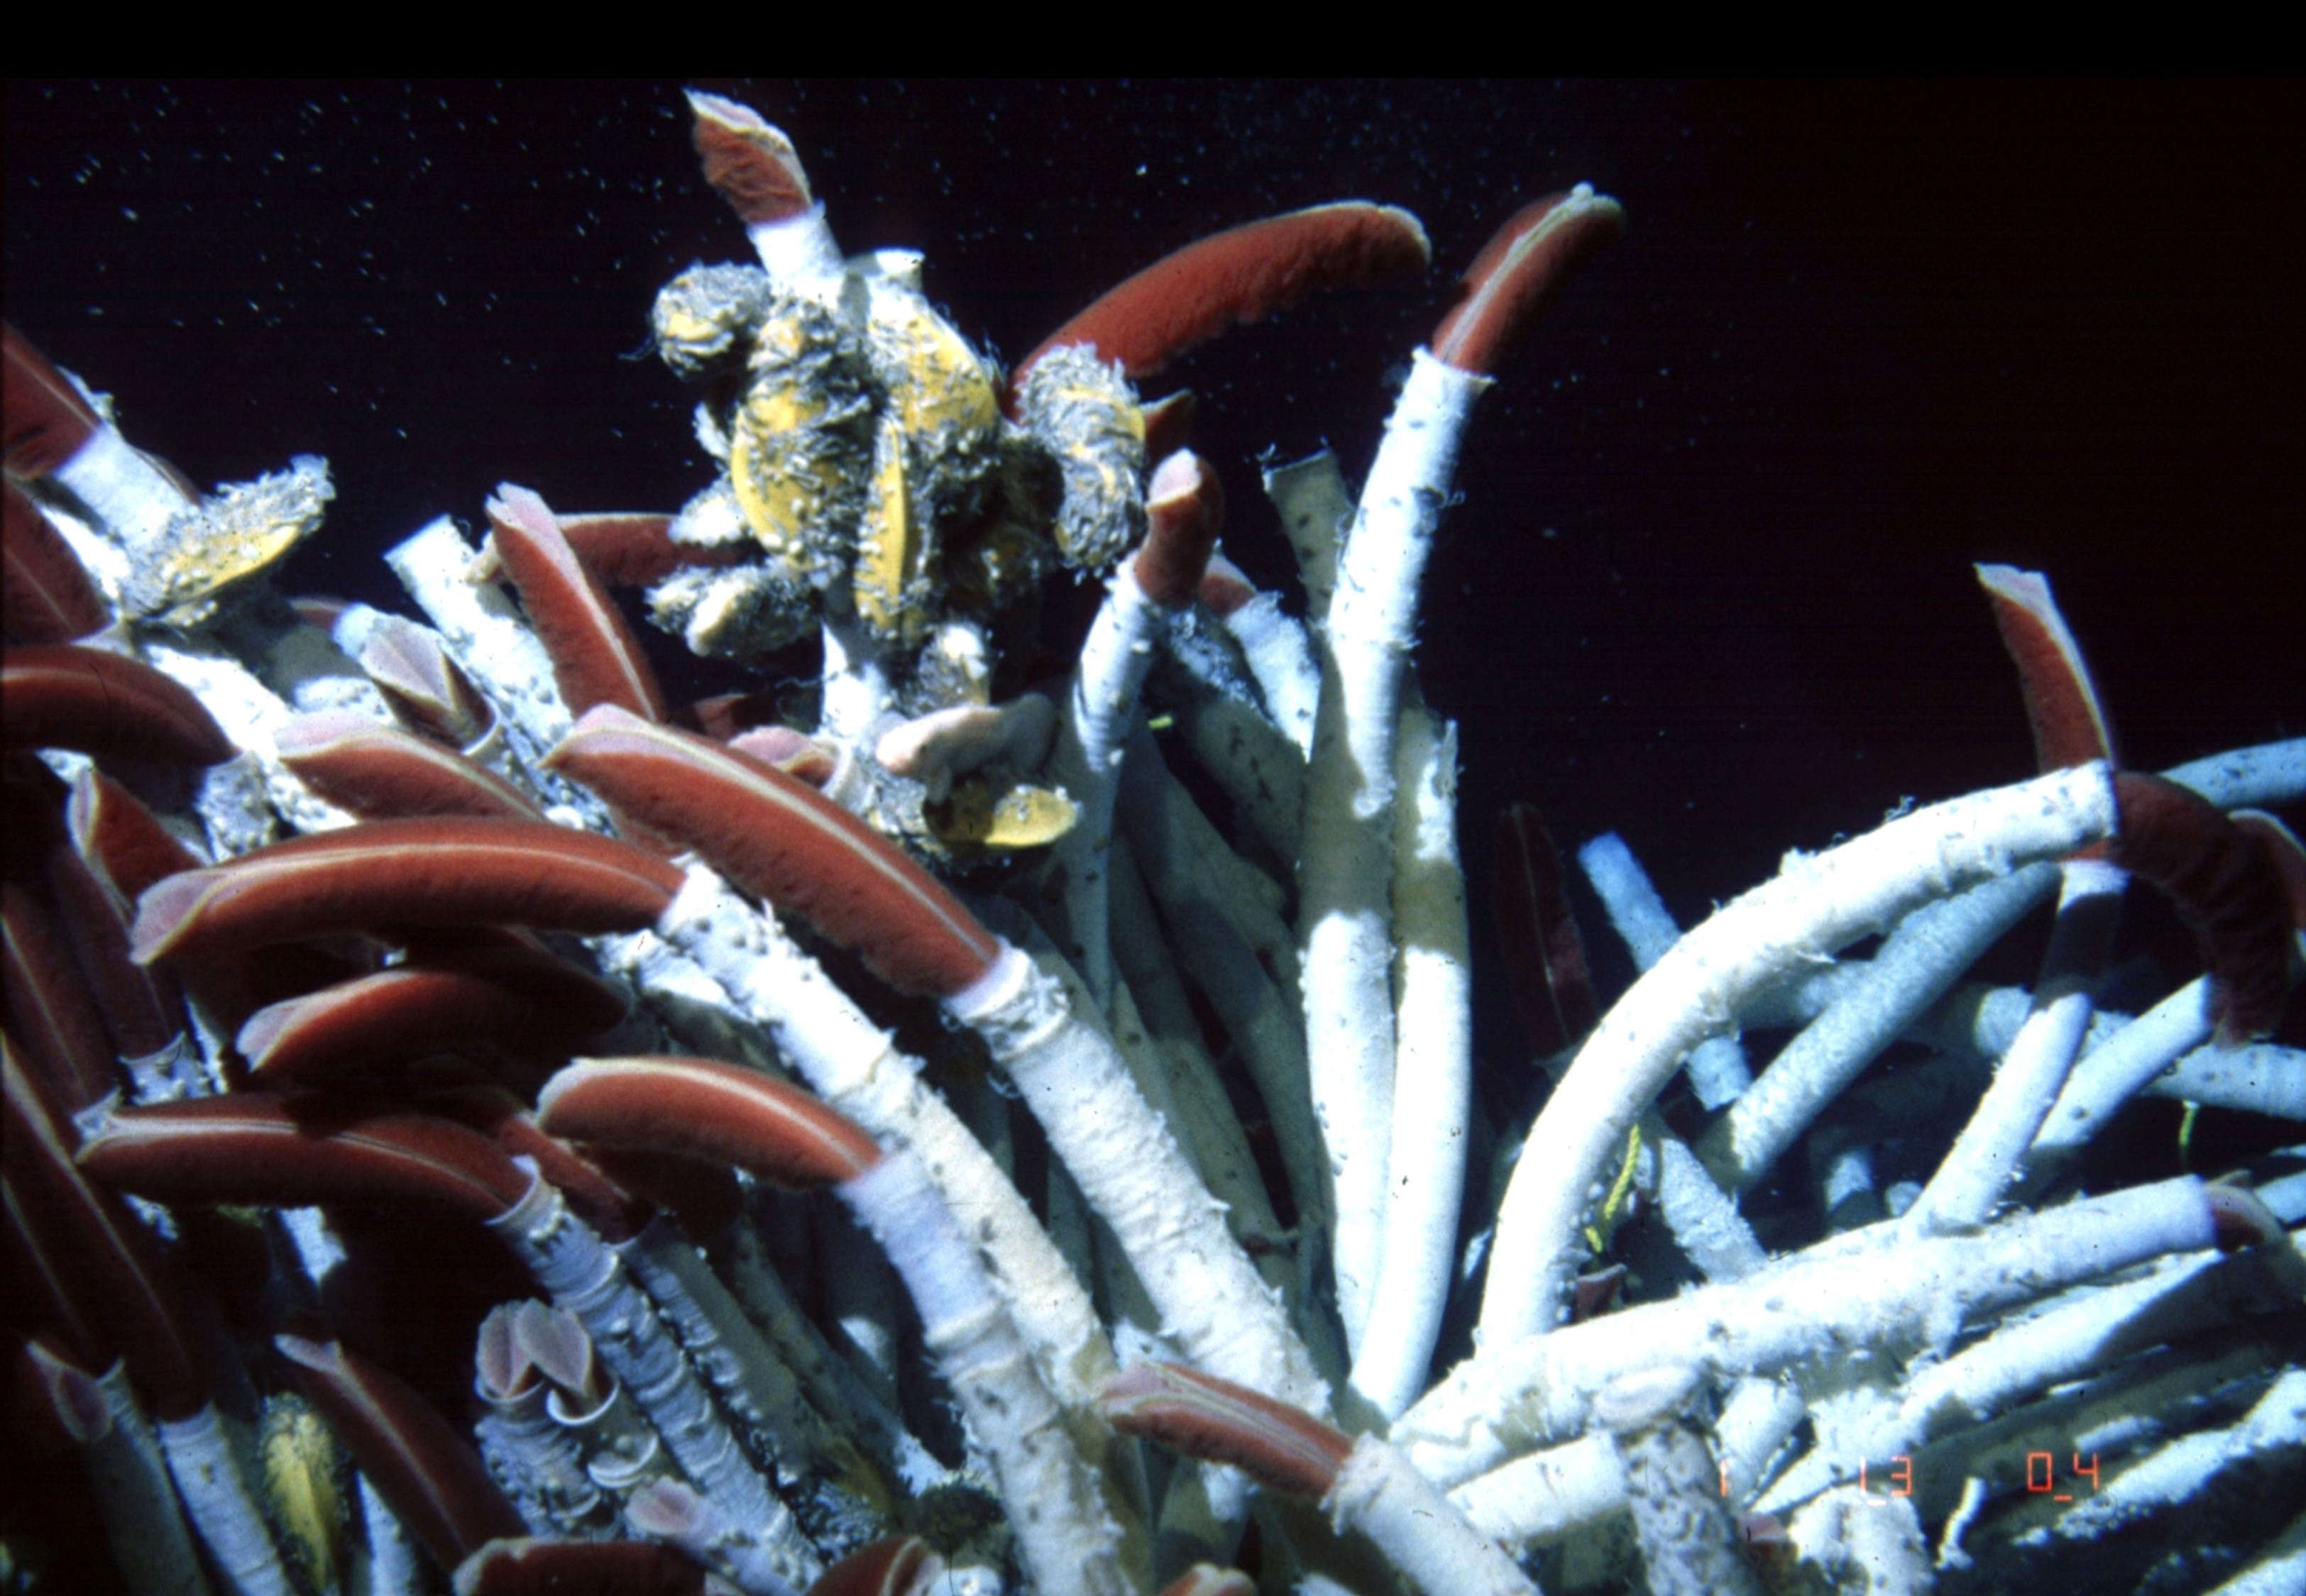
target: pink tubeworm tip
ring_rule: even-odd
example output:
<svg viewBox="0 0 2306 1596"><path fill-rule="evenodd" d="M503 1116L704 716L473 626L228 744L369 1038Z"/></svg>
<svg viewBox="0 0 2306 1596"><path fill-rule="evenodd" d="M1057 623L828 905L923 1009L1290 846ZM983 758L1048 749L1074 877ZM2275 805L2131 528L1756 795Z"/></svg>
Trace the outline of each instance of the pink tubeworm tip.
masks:
<svg viewBox="0 0 2306 1596"><path fill-rule="evenodd" d="M814 201L804 168L789 138L749 107L720 96L693 90L686 92L694 115L693 139L707 183L720 193L747 227L788 220L810 209Z"/></svg>
<svg viewBox="0 0 2306 1596"><path fill-rule="evenodd" d="M453 1569L467 1556L492 1540L520 1535L525 1528L469 1444L413 1387L380 1365L349 1352L341 1344L280 1334L274 1345L290 1363L292 1378L423 1548L445 1569Z"/></svg>
<svg viewBox="0 0 2306 1596"><path fill-rule="evenodd" d="M2255 1192L2244 1187L2214 1182L2206 1187L2216 1241L2219 1250L2229 1253L2286 1240L2288 1231L2280 1219Z"/></svg>
<svg viewBox="0 0 2306 1596"><path fill-rule="evenodd" d="M1027 692L1003 704L963 704L933 712L892 728L875 743L875 758L892 772L927 783L933 796L941 796L952 779L998 761L1020 770L1037 770L1047 755L1057 725L1055 704L1046 695Z"/></svg>
<svg viewBox="0 0 2306 1596"><path fill-rule="evenodd" d="M373 721L352 710L332 710L296 716L275 732L275 747L283 763L318 796L363 820L446 815L487 815L534 821L543 817L533 800L508 781L459 754L416 734Z"/></svg>
<svg viewBox="0 0 2306 1596"><path fill-rule="evenodd" d="M589 1411L608 1399L612 1385L598 1363L593 1343L582 1322L574 1312L531 1299L514 1305L510 1326L511 1348L516 1354L544 1378Z"/></svg>
<svg viewBox="0 0 2306 1596"><path fill-rule="evenodd" d="M1132 561L1135 578L1147 597L1167 610L1180 609L1192 601L1215 546L1224 516L1224 493L1216 472L1194 452L1183 450L1170 454L1155 470L1146 489L1149 531Z"/></svg>
<svg viewBox="0 0 2306 1596"><path fill-rule="evenodd" d="M838 755L832 748L791 728L780 725L765 725L737 732L725 739L728 747L820 789L831 781L838 767Z"/></svg>
<svg viewBox="0 0 2306 1596"><path fill-rule="evenodd" d="M1140 403L1140 411L1145 432L1145 458L1156 465L1171 454L1186 447L1198 406L1195 394L1190 388L1181 388L1159 398Z"/></svg>
<svg viewBox="0 0 2306 1596"><path fill-rule="evenodd" d="M1462 371L1489 376L1514 341L1532 325L1584 261L1624 232L1625 216L1618 202L1582 183L1568 192L1548 196L1522 208L1491 238L1464 275L1465 295L1438 326L1431 346L1436 357Z"/></svg>
<svg viewBox="0 0 2306 1596"><path fill-rule="evenodd" d="M42 510L12 479L4 482L4 521L0 523L0 555L4 555L4 573L0 575L0 638L10 644L64 644L103 629L111 620L108 606L75 554Z"/></svg>
<svg viewBox="0 0 2306 1596"><path fill-rule="evenodd" d="M651 720L665 718L663 695L637 639L601 583L581 564L552 511L535 491L504 482L487 504L496 549L553 665L556 680L572 715L599 704L614 704Z"/></svg>
<svg viewBox="0 0 2306 1596"><path fill-rule="evenodd" d="M86 1447L102 1439L114 1429L114 1419L96 1375L78 1364L45 1334L24 1342L21 1355L30 1369L38 1390L57 1424L75 1445Z"/></svg>
<svg viewBox="0 0 2306 1596"><path fill-rule="evenodd" d="M1190 1456L1231 1464L1271 1488L1317 1499L1327 1496L1353 1445L1349 1437L1310 1414L1248 1388L1177 1364L1149 1360L1130 1366L1108 1380L1096 1400L1098 1411L1119 1433L1157 1440Z"/></svg>
<svg viewBox="0 0 2306 1596"><path fill-rule="evenodd" d="M551 1134L607 1147L666 1153L739 1166L787 1188L807 1189L845 1182L875 1165L884 1155L871 1136L828 1105L802 1090L753 1070L702 1059L654 1056L577 1061L551 1078L539 1094L537 1123Z"/></svg>
<svg viewBox="0 0 2306 1596"><path fill-rule="evenodd" d="M751 691L714 695L692 702L679 723L695 728L716 741L729 742L742 731L775 727L786 730L781 718L781 705L779 695L771 690L758 689Z"/></svg>
<svg viewBox="0 0 2306 1596"><path fill-rule="evenodd" d="M354 601L333 594L307 593L290 596L287 602L301 623L331 635L346 615L354 606Z"/></svg>
<svg viewBox="0 0 2306 1596"><path fill-rule="evenodd" d="M878 1541L837 1561L810 1587L807 1596L930 1596L944 1572L945 1563L928 1543L918 1536L908 1535Z"/></svg>
<svg viewBox="0 0 2306 1596"><path fill-rule="evenodd" d="M2114 863L2153 883L2168 896L2197 937L2210 977L2212 1012L2220 1046L2230 1046L2268 1033L2280 1018L2294 972L2295 935L2283 875L2266 846L2202 797L2162 777L2122 771L2114 776L2120 825L2111 850Z"/></svg>
<svg viewBox="0 0 2306 1596"><path fill-rule="evenodd" d="M2038 768L2043 773L2114 757L2111 739L2095 687L2079 647L2056 605L2046 576L2010 566L1980 563L1973 569L1991 599L1997 627L2020 673L2022 695L2036 747Z"/></svg>
<svg viewBox="0 0 2306 1596"><path fill-rule="evenodd" d="M397 718L412 731L457 749L473 747L487 735L495 723L496 711L451 658L438 635L399 616L380 616L362 648L359 662Z"/></svg>
<svg viewBox="0 0 2306 1596"><path fill-rule="evenodd" d="M1229 616L1258 597L1260 591L1246 573L1220 553L1213 551L1205 568L1197 595L1202 604L1219 617Z"/></svg>
<svg viewBox="0 0 2306 1596"><path fill-rule="evenodd" d="M1034 364L1052 349L1070 345L1089 345L1105 362L1119 362L1132 381L1143 379L1232 325L1262 320L1320 288L1372 286L1416 275L1431 262L1430 243L1417 218L1399 208L1354 201L1314 206L1236 226L1188 244L1119 284L1058 329L1016 367L1008 390L1013 403Z"/></svg>
<svg viewBox="0 0 2306 1596"><path fill-rule="evenodd" d="M483 1400L494 1404L513 1401L538 1386L535 1364L519 1346L514 1331L518 1303L505 1301L490 1309L477 1330L474 1358L475 1388Z"/></svg>
<svg viewBox="0 0 2306 1596"><path fill-rule="evenodd" d="M0 416L4 416L4 462L7 474L26 479L47 475L69 460L102 425L96 413L69 380L12 325L0 322Z"/></svg>
<svg viewBox="0 0 2306 1596"><path fill-rule="evenodd" d="M10 645L0 656L0 703L4 704L5 743L9 748L66 748L94 754L208 767L234 757L239 751L193 694L171 678L135 659L77 644Z"/></svg>
<svg viewBox="0 0 2306 1596"><path fill-rule="evenodd" d="M1571 1323L1581 1323L1601 1316L1618 1307L1628 1269L1625 1264L1618 1263L1602 1269L1576 1276L1572 1287Z"/></svg>
<svg viewBox="0 0 2306 1596"><path fill-rule="evenodd" d="M375 822L282 842L219 865L171 875L146 891L140 901L131 951L137 960L243 949L368 926L458 926L478 922L595 933L644 928L654 923L681 883L681 872L642 848L537 821L438 816Z"/></svg>
<svg viewBox="0 0 2306 1596"><path fill-rule="evenodd" d="M961 991L986 973L1001 945L939 881L859 820L805 783L695 735L649 723L611 705L589 711L543 763L579 781L650 828L696 849L743 889L807 918L829 940L857 950L870 968L899 990L941 996Z"/></svg>

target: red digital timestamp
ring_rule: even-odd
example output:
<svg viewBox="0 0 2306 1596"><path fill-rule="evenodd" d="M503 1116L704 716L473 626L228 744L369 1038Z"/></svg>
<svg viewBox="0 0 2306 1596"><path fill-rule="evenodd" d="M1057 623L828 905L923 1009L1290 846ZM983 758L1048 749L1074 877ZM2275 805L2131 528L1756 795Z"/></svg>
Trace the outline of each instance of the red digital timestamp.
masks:
<svg viewBox="0 0 2306 1596"><path fill-rule="evenodd" d="M2026 1489L2030 1494L2048 1494L2055 1503L2070 1503L2076 1499L2076 1491L2058 1489L2056 1454L2046 1451L2029 1451L2026 1455ZM2082 1454L2071 1453L2070 1473L2076 1481L2087 1480L2090 1494L2099 1489L2098 1455L2095 1451L2089 1455L2086 1465Z"/></svg>
<svg viewBox="0 0 2306 1596"><path fill-rule="evenodd" d="M1913 1459L1907 1455L1893 1455L1881 1469L1866 1459L1858 1461L1856 1483L1861 1493L1876 1501L1913 1495ZM2073 1489L2059 1490L2056 1454L2046 1451L2028 1451L2025 1460L2025 1485L2028 1494L2048 1494L2055 1503L2070 1503L2077 1498ZM2085 1457L2078 1452L2071 1454L2068 1472L2076 1482L2087 1481L2088 1493L2096 1493L2100 1484L2098 1455L2095 1451ZM1720 1489L1725 1498L1731 1493L1728 1465L1724 1462L1720 1465Z"/></svg>

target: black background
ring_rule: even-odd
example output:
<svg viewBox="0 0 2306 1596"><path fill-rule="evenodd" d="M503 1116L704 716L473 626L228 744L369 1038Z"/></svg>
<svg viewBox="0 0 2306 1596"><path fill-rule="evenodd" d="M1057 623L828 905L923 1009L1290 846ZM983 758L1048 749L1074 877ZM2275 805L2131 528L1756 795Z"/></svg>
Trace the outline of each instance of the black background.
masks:
<svg viewBox="0 0 2306 1596"><path fill-rule="evenodd" d="M1606 827L1624 832L1685 922L1769 874L1781 850L1867 829L1886 809L2028 774L2031 754L2012 677L1968 567L1983 559L2046 569L2094 668L2125 760L2145 768L2306 729L2295 453L2306 336L2302 98L2293 84L809 84L714 81L791 132L844 246L924 250L932 298L1012 360L1108 284L1191 237L1263 213L1351 195L1408 205L1429 226L1437 269L1413 290L1332 297L1212 345L1156 381L1200 394L1197 443L1228 482L1234 558L1275 584L1289 568L1254 483L1257 455L1334 444L1359 474L1408 350L1430 330L1456 271L1520 201L1584 178L1624 201L1631 230L1569 293L1480 408L1424 603L1427 693L1465 725L1465 833L1482 930L1490 818L1516 797L1542 804L1566 848ZM340 499L286 585L392 601L379 550L442 510L469 521L500 479L531 483L559 508L677 508L710 474L688 431L689 395L644 351L653 291L690 260L749 258L739 226L696 175L679 84L11 84L6 89L5 313L56 360L117 397L127 434L204 482L247 476L308 451L331 459ZM1484 1052L1513 1046L1491 1004Z"/></svg>

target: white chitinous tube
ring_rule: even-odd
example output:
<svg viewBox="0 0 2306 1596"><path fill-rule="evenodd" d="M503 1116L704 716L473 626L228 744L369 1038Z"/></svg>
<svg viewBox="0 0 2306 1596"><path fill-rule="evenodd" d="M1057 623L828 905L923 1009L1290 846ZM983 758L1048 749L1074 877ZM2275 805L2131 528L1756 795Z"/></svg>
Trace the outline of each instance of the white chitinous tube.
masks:
<svg viewBox="0 0 2306 1596"><path fill-rule="evenodd" d="M590 793L539 765L543 753L568 732L572 719L558 687L551 661L501 585L470 580L477 556L453 520L442 516L388 550L385 560L437 630L453 659L496 710L499 727L522 777L556 808L574 808L592 831L611 831L605 808Z"/></svg>
<svg viewBox="0 0 2306 1596"><path fill-rule="evenodd" d="M1418 1591L1439 1596L1529 1596L1538 1589L1499 1545L1478 1533L1433 1482L1417 1471L1399 1450L1372 1434L1356 1439L1323 1503L1338 1530L1355 1529L1368 1536Z"/></svg>
<svg viewBox="0 0 2306 1596"><path fill-rule="evenodd" d="M1472 1047L1471 955L1456 832L1456 729L1418 704L1404 712L1393 904L1398 940L1395 982L1398 995L1400 1073L1415 1089L1396 1094L1379 1288L1353 1364L1352 1386L1388 1418L1398 1414L1424 1387L1452 1276L1468 1133Z"/></svg>
<svg viewBox="0 0 2306 1596"><path fill-rule="evenodd" d="M730 1564L752 1564L756 1549L765 1552L786 1583L803 1590L823 1572L822 1565L790 1512L774 1497L730 1432L702 1379L682 1354L679 1343L597 1233L570 1214L558 1190L539 1178L513 1207L490 1222L490 1226L524 1261L540 1285L582 1322L600 1357L653 1422L686 1474L725 1516L733 1535L725 1554Z"/></svg>
<svg viewBox="0 0 2306 1596"><path fill-rule="evenodd" d="M708 867L691 864L685 883L660 920L659 933L718 981L748 1018L767 1028L799 1074L821 1097L876 1137L915 1150L935 1173L945 1201L987 1258L1005 1299L1059 1396L1070 1404L1087 1401L1115 1369L1113 1353L1086 1293L1009 1179L952 1109L919 1079L919 1063L902 1053L774 922L743 902Z"/></svg>
<svg viewBox="0 0 2306 1596"><path fill-rule="evenodd" d="M827 619L821 628L824 660L822 670L819 735L846 748L866 746L892 704L893 692L882 648L859 621Z"/></svg>
<svg viewBox="0 0 2306 1596"><path fill-rule="evenodd" d="M1788 1527L1789 1537L1804 1566L1821 1570L1835 1589L1861 1589L1888 1596L1921 1596L1935 1587L1918 1516L1910 1498L1852 1487L1826 1493L1806 1507Z"/></svg>
<svg viewBox="0 0 2306 1596"><path fill-rule="evenodd" d="M1740 1193L1754 1184L1884 1048L1893 1042L2048 890L2056 878L2055 866L2043 862L1915 910L1885 938L1856 980L1789 1043L1698 1140L1696 1155L1725 1189Z"/></svg>
<svg viewBox="0 0 2306 1596"><path fill-rule="evenodd" d="M914 1155L901 1150L834 1189L884 1248L919 1309L925 1343L960 1402L971 1433L990 1456L1024 1562L1038 1589L1090 1596L1129 1596L1132 1587L1116 1551L1121 1533L1104 1508L1101 1488L1063 1427L1063 1414L961 1231Z"/></svg>
<svg viewBox="0 0 2306 1596"><path fill-rule="evenodd" d="M1101 1004L1109 999L1112 981L1107 872L1120 767L1155 644L1166 625L1167 612L1150 600L1135 576L1133 559L1118 569L1086 637L1061 714L1049 773L1080 806L1075 824L1057 844L1054 857L1063 880L1067 951Z"/></svg>
<svg viewBox="0 0 2306 1596"><path fill-rule="evenodd" d="M2063 892L2057 921L2032 1008L1976 1111L1905 1219L1915 1233L1940 1233L1973 1227L1987 1217L2004 1197L2067 1080L2094 1012L2092 990L2103 970L2128 872L2102 860L2076 859L2062 866Z"/></svg>
<svg viewBox="0 0 2306 1596"><path fill-rule="evenodd" d="M1023 952L1006 943L979 981L944 1000L953 1018L975 1029L1021 1092L1083 1193L1114 1231L1161 1318L1165 1331L1195 1364L1213 1373L1313 1413L1328 1411L1328 1390L1278 1302L1226 1226L1222 1208L1198 1178L1166 1124L1145 1102L1108 1037L1072 1011L1057 984L1039 971Z"/></svg>
<svg viewBox="0 0 2306 1596"><path fill-rule="evenodd" d="M218 1409L212 1403L184 1420L162 1421L157 1426L161 1450L184 1509L226 1588L241 1596L292 1596L294 1589Z"/></svg>
<svg viewBox="0 0 2306 1596"><path fill-rule="evenodd" d="M1098 1408L1121 1433L1155 1440L1192 1457L1231 1464L1274 1491L1320 1500L1337 1533L1358 1530L1425 1596L1527 1596L1536 1589L1499 1547L1473 1529L1456 1507L1396 1449L1373 1433L1355 1438L1302 1410L1203 1372L1154 1360L1131 1365L1110 1383L1099 1398ZM1299 1589L1333 1591L1339 1587L1317 1575Z"/></svg>
<svg viewBox="0 0 2306 1596"><path fill-rule="evenodd" d="M1501 1205L1479 1328L1482 1348L1494 1351L1554 1324L1582 1257L1579 1226L1609 1159L1618 1155L1632 1125L1695 1044L1730 1021L1747 994L1765 982L1800 973L1859 936L1885 928L1920 904L2112 834L2116 823L2113 782L2104 764L2095 764L1918 810L1821 855L1789 855L1778 877L1738 898L1688 933L1619 1000L1565 1074L1531 1131L1527 1145L1545 1148L1546 1157L1519 1163Z"/></svg>
<svg viewBox="0 0 2306 1596"><path fill-rule="evenodd" d="M1759 1585L1738 1546L1737 1528L1721 1492L1716 1461L1688 1411L1698 1387L1697 1372L1687 1365L1670 1365L1623 1378L1604 1390L1595 1403L1595 1419L1610 1430L1622 1464L1630 1508L1652 1596L1759 1596Z"/></svg>
<svg viewBox="0 0 2306 1596"><path fill-rule="evenodd" d="M2123 1104L2167 1070L2181 1056L2209 1041L2214 1030L2208 977L2199 977L2182 987L2085 1054L2066 1080L2056 1102L2038 1130L2028 1157L2028 1174L2037 1179L2057 1173L2107 1122Z"/></svg>
<svg viewBox="0 0 2306 1596"><path fill-rule="evenodd" d="M1339 1306L1350 1344L1357 1349L1373 1303L1382 1249L1395 1067L1390 911L1394 751L1404 670L1414 642L1418 592L1467 414L1490 380L1450 367L1421 349L1371 470L1341 561L1325 630L1320 702L1306 788L1306 815L1298 879L1306 1042L1314 1104L1335 1179L1335 1263Z"/></svg>
<svg viewBox="0 0 2306 1596"><path fill-rule="evenodd" d="M2174 1251L2193 1251L2213 1244L2215 1215L2206 1187L2186 1176L2004 1221L1974 1235L1915 1240L1894 1220L1833 1239L1744 1278L1541 1335L1492 1344L1456 1368L1395 1423L1391 1435L1422 1471L1448 1487L1497 1467L1519 1452L1579 1433L1600 1391L1618 1376L1665 1363L1687 1362L1698 1346L1710 1370L1721 1377L1841 1367L1862 1347L1875 1356L1900 1356L1942 1343L1968 1321Z"/></svg>
<svg viewBox="0 0 2306 1596"><path fill-rule="evenodd" d="M732 1522L728 1510L679 1480L660 1476L634 1492L625 1506L625 1521L642 1534L674 1546L697 1560L722 1570L747 1596L799 1596L799 1590L786 1580L776 1558L745 1533L744 1525Z"/></svg>
<svg viewBox="0 0 2306 1596"><path fill-rule="evenodd" d="M1642 865L1620 836L1610 832L1593 839L1578 849L1577 860L1638 970L1647 970L1667 953L1681 933ZM1684 1068L1693 1091L1708 1113L1737 1101L1753 1081L1742 1046L1734 1036L1712 1037L1693 1050Z"/></svg>

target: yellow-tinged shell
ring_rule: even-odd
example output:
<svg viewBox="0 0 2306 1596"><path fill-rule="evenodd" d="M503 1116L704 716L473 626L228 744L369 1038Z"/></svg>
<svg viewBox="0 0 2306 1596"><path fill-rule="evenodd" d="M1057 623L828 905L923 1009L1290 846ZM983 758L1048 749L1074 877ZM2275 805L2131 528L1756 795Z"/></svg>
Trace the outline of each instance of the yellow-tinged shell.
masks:
<svg viewBox="0 0 2306 1596"><path fill-rule="evenodd" d="M886 639L910 644L926 631L932 596L923 575L931 547L931 526L917 500L906 465L906 441L901 420L894 413L884 410L876 425L872 476L859 527L853 576L854 597L858 616L874 633Z"/></svg>
<svg viewBox="0 0 2306 1596"><path fill-rule="evenodd" d="M867 346L875 370L920 466L973 479L986 470L1000 418L995 378L967 340L914 289L892 278L880 277L873 282L867 303ZM937 491L928 496L941 505L948 495Z"/></svg>
<svg viewBox="0 0 2306 1596"><path fill-rule="evenodd" d="M1046 846L1065 835L1078 821L1079 807L1063 790L1021 783L995 789L978 780L959 781L944 802L924 807L923 816L935 840L948 846L1006 850Z"/></svg>
<svg viewBox="0 0 2306 1596"><path fill-rule="evenodd" d="M1063 496L1054 522L1057 549L1067 563L1079 568L1103 570L1141 539L1146 525L1142 490L1145 448L1144 423L1133 390L1117 367L1104 363L1087 346L1060 348L1035 363L1021 397L1021 416L1027 431L1055 458L1063 478Z"/></svg>
<svg viewBox="0 0 2306 1596"><path fill-rule="evenodd" d="M170 524L161 552L154 562L132 573L124 606L138 615L156 615L170 625L198 626L213 612L216 599L226 590L269 569L319 525L334 491L325 460L307 456L295 457L288 472L268 474L253 482L226 485Z"/></svg>
<svg viewBox="0 0 2306 1596"><path fill-rule="evenodd" d="M820 585L845 564L872 457L871 398L853 365L842 352L833 315L814 302L785 297L759 332L749 363L751 376L731 422L729 479L747 524L766 551L795 562L808 579Z"/></svg>
<svg viewBox="0 0 2306 1596"><path fill-rule="evenodd" d="M269 1515L312 1589L329 1591L338 1589L339 1545L348 1517L345 1489L347 1464L330 1430L307 1401L293 1393L281 1393L266 1399L260 1447L264 1494Z"/></svg>
<svg viewBox="0 0 2306 1596"><path fill-rule="evenodd" d="M676 373L690 380L705 374L716 366L741 361L751 347L756 331L771 313L777 301L768 274L758 267L728 265L691 267L661 289L652 307L652 323L659 354Z"/></svg>

